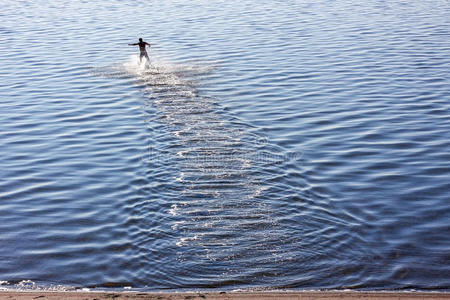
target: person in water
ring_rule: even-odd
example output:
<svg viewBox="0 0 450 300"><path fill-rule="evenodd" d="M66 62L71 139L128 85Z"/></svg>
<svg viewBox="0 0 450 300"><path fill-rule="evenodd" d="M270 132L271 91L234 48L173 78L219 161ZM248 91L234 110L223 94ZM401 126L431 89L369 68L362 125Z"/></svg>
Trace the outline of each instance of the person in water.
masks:
<svg viewBox="0 0 450 300"><path fill-rule="evenodd" d="M140 50L140 63L142 63L142 58L145 57L148 63L149 61L149 57L147 53L146 48L147 44L150 48L151 47L150 43L144 42L142 38L139 38L139 42L138 43L128 44L130 46L134 46L138 45Z"/></svg>

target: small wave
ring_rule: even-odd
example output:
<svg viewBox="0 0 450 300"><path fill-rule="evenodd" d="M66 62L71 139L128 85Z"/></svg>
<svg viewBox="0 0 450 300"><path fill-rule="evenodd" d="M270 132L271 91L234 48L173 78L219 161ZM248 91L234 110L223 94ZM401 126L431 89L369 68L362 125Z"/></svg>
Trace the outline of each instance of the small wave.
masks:
<svg viewBox="0 0 450 300"><path fill-rule="evenodd" d="M72 286L48 284L47 285L39 284L31 280L20 280L18 281L0 281L0 290L7 291L47 291L52 292L59 291L57 292L64 291L70 291L76 289L76 288Z"/></svg>

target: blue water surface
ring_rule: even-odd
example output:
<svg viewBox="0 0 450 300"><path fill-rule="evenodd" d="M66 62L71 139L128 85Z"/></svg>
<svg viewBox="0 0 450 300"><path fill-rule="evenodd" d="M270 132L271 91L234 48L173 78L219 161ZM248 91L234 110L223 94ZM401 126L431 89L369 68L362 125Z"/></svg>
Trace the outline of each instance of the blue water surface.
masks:
<svg viewBox="0 0 450 300"><path fill-rule="evenodd" d="M417 1L301 1L201 0L137 1L65 1L49 0L21 1L3 0L0 15L0 282L3 287L34 288L129 288L148 290L251 289L401 289L446 290L450 289L450 18L450 2L443 0ZM151 43L149 68L139 65L138 48L126 45L137 41L138 36Z"/></svg>

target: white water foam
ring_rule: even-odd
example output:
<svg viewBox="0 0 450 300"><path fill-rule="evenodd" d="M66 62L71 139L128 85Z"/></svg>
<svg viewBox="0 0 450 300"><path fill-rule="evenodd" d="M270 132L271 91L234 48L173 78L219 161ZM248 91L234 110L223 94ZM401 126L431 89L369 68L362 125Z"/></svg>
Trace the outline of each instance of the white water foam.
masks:
<svg viewBox="0 0 450 300"><path fill-rule="evenodd" d="M143 84L152 104L156 109L159 121L164 124L176 140L173 163L177 163L180 171L173 179L182 186L179 196L174 198L167 213L175 218L171 230L183 233L176 242L177 247L197 247L197 252L204 253L206 260L232 260L240 254L235 253L234 245L250 245L258 251L274 251L266 248L264 241L279 238L271 236L270 229L276 228L276 223L271 216L269 206L257 198L267 188L251 172L258 167L253 160L262 140L268 143L264 137L251 135L244 127L231 124L222 113L216 99L204 96L198 91L196 79L215 70L215 64L183 64L173 63L158 57L153 57L149 66L140 63L136 55L122 65L125 70L136 77L140 84ZM188 251L179 251L179 260L186 260ZM260 245L255 248L255 243Z"/></svg>

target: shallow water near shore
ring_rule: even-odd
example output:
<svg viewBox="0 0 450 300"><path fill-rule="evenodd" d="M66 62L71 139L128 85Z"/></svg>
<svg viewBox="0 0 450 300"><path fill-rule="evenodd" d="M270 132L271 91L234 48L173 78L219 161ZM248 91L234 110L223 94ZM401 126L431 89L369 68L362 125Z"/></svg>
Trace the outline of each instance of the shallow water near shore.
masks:
<svg viewBox="0 0 450 300"><path fill-rule="evenodd" d="M103 1L75 2L45 1L21 2L6 0L0 13L0 139L0 287L25 289L46 288L129 288L141 290L258 289L394 289L449 290L450 286L450 166L450 29L448 1L364 1L364 5L343 1L171 1ZM140 37L152 44L148 68L139 63L137 47L126 46Z"/></svg>

